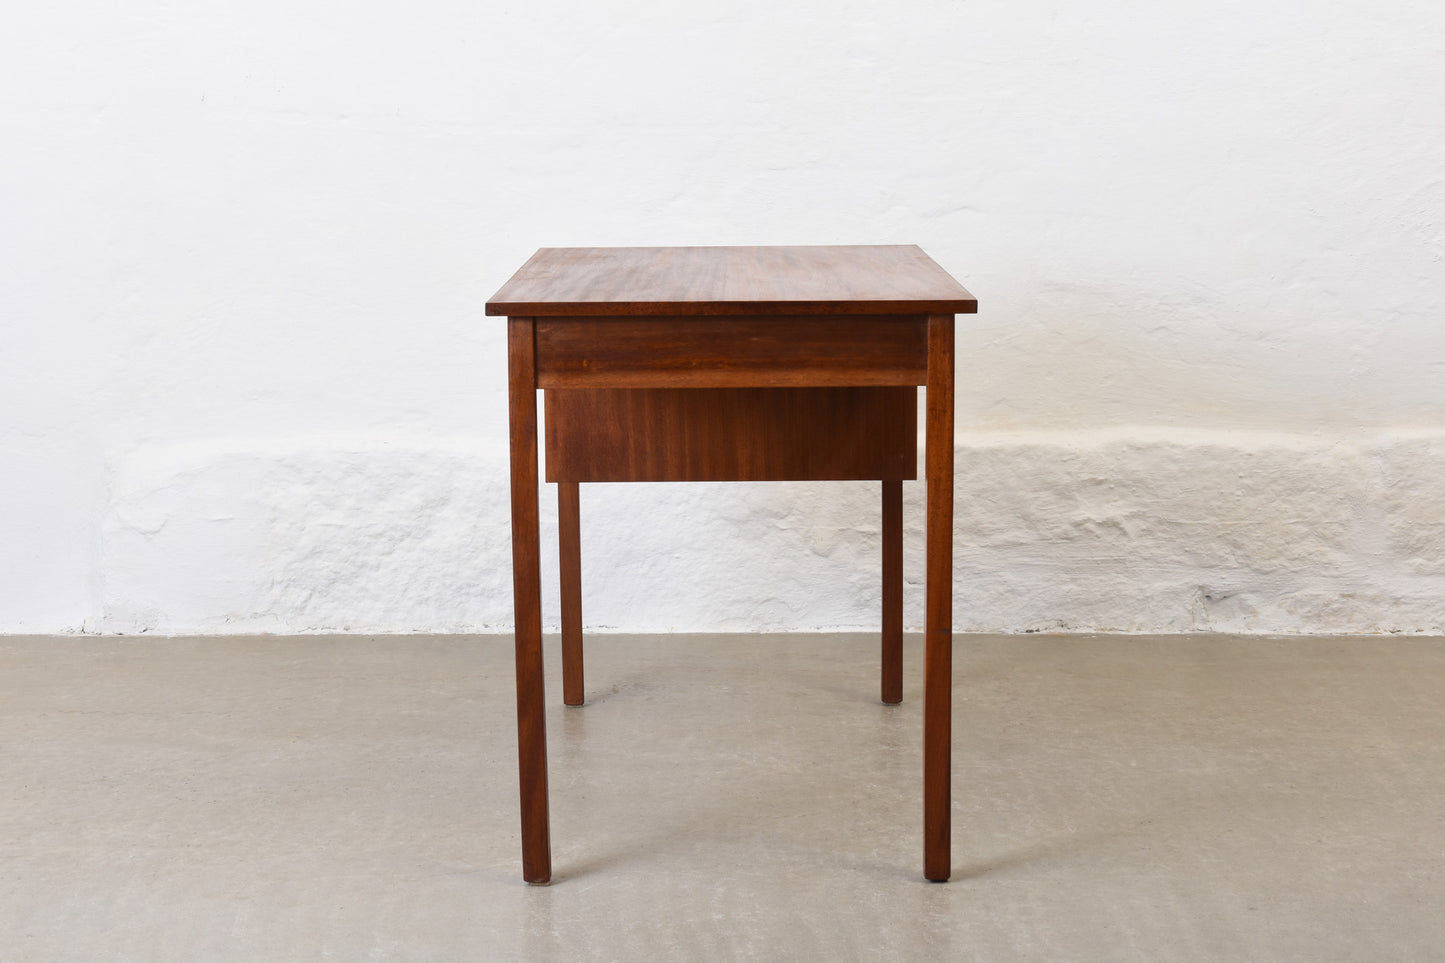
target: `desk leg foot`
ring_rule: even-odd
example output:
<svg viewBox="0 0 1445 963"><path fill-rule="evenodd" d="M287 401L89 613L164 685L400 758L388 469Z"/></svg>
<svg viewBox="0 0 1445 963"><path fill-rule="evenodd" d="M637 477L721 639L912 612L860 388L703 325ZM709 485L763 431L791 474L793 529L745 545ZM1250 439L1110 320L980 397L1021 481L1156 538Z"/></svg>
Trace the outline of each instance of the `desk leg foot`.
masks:
<svg viewBox="0 0 1445 963"><path fill-rule="evenodd" d="M882 480L882 522L881 526L882 560L881 701L886 704L895 705L902 703L903 675L903 560L902 527L902 480Z"/></svg>
<svg viewBox="0 0 1445 963"><path fill-rule="evenodd" d="M559 552L561 619L561 655L564 705L581 707L585 699L582 623L580 541L580 510L579 483L563 481L558 483Z"/></svg>
<svg viewBox="0 0 1445 963"><path fill-rule="evenodd" d="M926 411L926 584L924 720L924 876L931 881L945 881L951 874L951 825L952 593L954 365L954 317L936 314L928 319L928 361Z"/></svg>

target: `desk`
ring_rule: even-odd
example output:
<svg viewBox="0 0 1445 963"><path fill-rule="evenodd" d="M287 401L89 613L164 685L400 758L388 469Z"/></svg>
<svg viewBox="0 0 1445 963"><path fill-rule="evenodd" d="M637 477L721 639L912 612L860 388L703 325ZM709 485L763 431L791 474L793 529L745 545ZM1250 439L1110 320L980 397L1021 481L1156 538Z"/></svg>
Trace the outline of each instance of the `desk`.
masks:
<svg viewBox="0 0 1445 963"><path fill-rule="evenodd" d="M916 477L916 388L926 386L926 587L924 701L924 876L939 882L950 876L950 785L954 314L977 312L977 300L916 246L541 249L487 302L486 313L508 317L509 426L523 877L539 885L551 881L540 587L536 390L544 390L548 480L558 483L564 703L583 703L578 483L602 481L877 479L882 483L882 699L895 705L902 698L902 481Z"/></svg>

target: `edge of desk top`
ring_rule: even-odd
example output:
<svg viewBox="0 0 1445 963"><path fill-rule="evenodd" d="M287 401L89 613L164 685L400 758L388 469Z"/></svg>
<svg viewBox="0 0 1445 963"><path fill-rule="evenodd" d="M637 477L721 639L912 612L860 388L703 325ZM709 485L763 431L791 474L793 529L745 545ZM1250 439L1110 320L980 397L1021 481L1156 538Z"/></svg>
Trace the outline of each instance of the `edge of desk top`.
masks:
<svg viewBox="0 0 1445 963"><path fill-rule="evenodd" d="M869 246L677 247L540 248L486 304L486 314L518 317L603 316L746 316L816 314L944 314L977 313L977 300L916 245Z"/></svg>

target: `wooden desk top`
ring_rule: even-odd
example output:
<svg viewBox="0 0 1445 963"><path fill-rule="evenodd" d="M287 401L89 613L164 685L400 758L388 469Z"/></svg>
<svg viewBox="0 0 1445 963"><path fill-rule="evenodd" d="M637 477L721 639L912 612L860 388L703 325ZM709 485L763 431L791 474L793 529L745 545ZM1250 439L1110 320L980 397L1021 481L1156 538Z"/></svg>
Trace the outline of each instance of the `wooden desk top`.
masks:
<svg viewBox="0 0 1445 963"><path fill-rule="evenodd" d="M977 313L975 298L916 245L880 246L541 248L486 304L486 314L518 317L601 316L712 316L906 314Z"/></svg>

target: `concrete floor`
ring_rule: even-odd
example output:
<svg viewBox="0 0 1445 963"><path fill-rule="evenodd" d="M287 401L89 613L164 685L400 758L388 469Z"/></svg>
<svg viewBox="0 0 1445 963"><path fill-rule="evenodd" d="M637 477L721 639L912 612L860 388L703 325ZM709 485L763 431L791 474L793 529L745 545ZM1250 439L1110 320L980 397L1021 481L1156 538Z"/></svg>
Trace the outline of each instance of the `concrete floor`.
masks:
<svg viewBox="0 0 1445 963"><path fill-rule="evenodd" d="M520 879L510 638L416 637L0 638L0 959L9 960L1141 960L1441 960L1445 940L1445 640L1187 637L958 637L956 664L954 881L940 886L920 880L920 646L909 639L905 706L878 704L874 638L861 636L597 637L589 640L589 706L549 709L555 884L529 888Z"/></svg>

